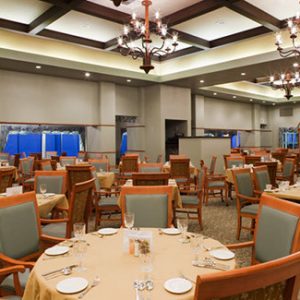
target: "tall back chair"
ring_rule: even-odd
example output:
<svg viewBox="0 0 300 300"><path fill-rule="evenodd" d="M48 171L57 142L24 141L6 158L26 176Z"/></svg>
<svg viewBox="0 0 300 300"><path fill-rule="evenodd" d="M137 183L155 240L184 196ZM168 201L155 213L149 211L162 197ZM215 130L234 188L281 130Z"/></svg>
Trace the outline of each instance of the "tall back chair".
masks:
<svg viewBox="0 0 300 300"><path fill-rule="evenodd" d="M154 173L135 173L132 175L133 185L136 186L142 186L157 185L155 186L162 185L168 185L168 181L170 177L170 174L168 173L158 172L160 173L156 173L152 172Z"/></svg>
<svg viewBox="0 0 300 300"><path fill-rule="evenodd" d="M197 276L196 289L195 288L194 300L233 299L268 299L297 300L300 287L300 253L296 253L276 260L261 264L229 271Z"/></svg>
<svg viewBox="0 0 300 300"><path fill-rule="evenodd" d="M91 171L91 166L87 165L74 165L70 166L66 166L67 176L67 180L68 182L67 187L68 191L72 191L74 185L77 183L83 182L88 180L92 178Z"/></svg>
<svg viewBox="0 0 300 300"><path fill-rule="evenodd" d="M109 170L109 161L106 159L89 159L88 161L91 165L95 167L97 172L100 172L102 169L104 172L108 172Z"/></svg>
<svg viewBox="0 0 300 300"><path fill-rule="evenodd" d="M41 220L44 224L48 224L43 227L43 233L53 237L66 238L71 238L73 230L73 223L84 222L86 225L86 229L88 228L88 224L89 214L91 210L90 208L92 204L92 194L94 187L94 183L95 179L93 178L84 182L76 183L73 187L70 198L68 214L67 218L61 219L43 219Z"/></svg>
<svg viewBox="0 0 300 300"><path fill-rule="evenodd" d="M283 163L286 153L282 152L272 152L271 154L274 159L278 160L282 163Z"/></svg>
<svg viewBox="0 0 300 300"><path fill-rule="evenodd" d="M20 170L22 178L25 179L29 178L33 176L34 159L33 157L30 157L26 158L20 159Z"/></svg>
<svg viewBox="0 0 300 300"><path fill-rule="evenodd" d="M129 173L128 174L135 172L138 172L138 156L134 155L135 156L126 155L121 157L121 164L120 166L122 175L123 174Z"/></svg>
<svg viewBox="0 0 300 300"><path fill-rule="evenodd" d="M42 158L42 154L39 152L35 153L30 153L29 157L30 155L30 157L34 157L35 160L41 160Z"/></svg>
<svg viewBox="0 0 300 300"><path fill-rule="evenodd" d="M19 164L20 154L16 153L17 154L11 155L9 157L9 165L11 166L15 166L17 169L19 166Z"/></svg>
<svg viewBox="0 0 300 300"><path fill-rule="evenodd" d="M226 157L226 162L227 168L233 168L233 166L239 167L241 166L243 167L245 162L245 158L241 156L228 156L230 157Z"/></svg>
<svg viewBox="0 0 300 300"><path fill-rule="evenodd" d="M171 178L175 179L179 186L181 187L185 187L189 186L190 182L190 159L186 158L178 158L174 159L170 159L170 174Z"/></svg>
<svg viewBox="0 0 300 300"><path fill-rule="evenodd" d="M209 175L213 175L215 171L216 161L217 157L216 156L212 156L211 159L210 166L208 172Z"/></svg>
<svg viewBox="0 0 300 300"><path fill-rule="evenodd" d="M259 166L266 165L268 169L270 179L272 186L276 186L276 179L277 165L278 165L277 161L269 161L267 162L255 162L254 166Z"/></svg>
<svg viewBox="0 0 300 300"><path fill-rule="evenodd" d="M283 164L282 170L282 174L277 175L276 178L276 179L281 181L283 180L288 181L291 183L289 184L294 184L294 180L295 168L296 163L295 159L291 158L285 158Z"/></svg>
<svg viewBox="0 0 300 300"><path fill-rule="evenodd" d="M74 156L60 156L59 160L61 165L61 166L66 167L64 166L75 165L76 163L76 157Z"/></svg>
<svg viewBox="0 0 300 300"><path fill-rule="evenodd" d="M35 181L34 188L37 194L38 193L40 192L40 185L42 184L46 184L47 190L47 192L51 193L60 194L65 194L67 190L67 172L62 170L63 171L36 171L35 174Z"/></svg>
<svg viewBox="0 0 300 300"><path fill-rule="evenodd" d="M2 193L6 192L6 188L11 187L13 182L14 172L15 172L14 169L0 169L0 193Z"/></svg>
<svg viewBox="0 0 300 300"><path fill-rule="evenodd" d="M56 162L53 161L53 164L52 161L49 159L43 159L41 160L36 160L35 163L36 165L35 170L40 170L49 171L53 170L53 166L54 164L56 168Z"/></svg>
<svg viewBox="0 0 300 300"><path fill-rule="evenodd" d="M248 164L253 164L253 166L256 162L260 162L261 160L261 156L257 155L246 155L245 158L245 163Z"/></svg>
<svg viewBox="0 0 300 300"><path fill-rule="evenodd" d="M262 192L266 189L266 185L269 184L271 184L268 168L266 165L262 165L264 166L258 166L253 168L253 173L254 177L255 187L257 191Z"/></svg>
<svg viewBox="0 0 300 300"><path fill-rule="evenodd" d="M139 187L135 187L123 186L120 195L122 214L122 223L124 226L124 216L125 212L131 212L135 214L135 218L134 225L137 227L147 227L164 228L172 226L172 186L157 186Z"/></svg>
<svg viewBox="0 0 300 300"><path fill-rule="evenodd" d="M243 169L233 169L232 171L236 196L237 218L238 218L237 223L237 239L241 238L240 237L240 233L241 229L245 229L253 231L254 229L258 208L259 198L257 198L254 192L254 184L251 172L249 168L245 168ZM242 218L250 218L252 222L251 227L243 226L242 222Z"/></svg>
<svg viewBox="0 0 300 300"><path fill-rule="evenodd" d="M162 172L163 166L163 164L161 163L142 163L140 164L139 165L139 172L146 173L150 172L151 173L155 173Z"/></svg>

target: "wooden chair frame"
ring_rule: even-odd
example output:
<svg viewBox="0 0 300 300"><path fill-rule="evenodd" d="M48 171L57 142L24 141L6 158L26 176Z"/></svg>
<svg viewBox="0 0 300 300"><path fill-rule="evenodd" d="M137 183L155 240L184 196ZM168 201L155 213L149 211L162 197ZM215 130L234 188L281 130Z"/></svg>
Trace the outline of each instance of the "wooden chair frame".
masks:
<svg viewBox="0 0 300 300"><path fill-rule="evenodd" d="M7 187L11 187L12 186L15 170L13 169L1 169L0 172L0 183L2 183L3 177L9 176L9 179L6 187L5 190L0 191L0 193L4 193L5 192Z"/></svg>
<svg viewBox="0 0 300 300"><path fill-rule="evenodd" d="M63 166L61 162L62 162L62 160L66 159L71 160L73 161L72 165L75 165L76 163L76 161L77 157L75 156L60 156L59 159L60 164ZM52 156L51 157L52 159Z"/></svg>
<svg viewBox="0 0 300 300"><path fill-rule="evenodd" d="M215 171L216 162L217 158L217 156L213 156L211 157L210 166L208 170L208 174L210 175L213 175Z"/></svg>
<svg viewBox="0 0 300 300"><path fill-rule="evenodd" d="M172 199L173 195L173 188L170 186L136 186L134 187L130 186L123 186L121 191L120 198L121 207L122 215L122 225L124 228L124 217L126 210L126 200L125 196L128 195L141 195L162 194L167 194L168 196L168 217L167 226L169 227L173 227L172 223L173 219Z"/></svg>
<svg viewBox="0 0 300 300"><path fill-rule="evenodd" d="M176 180L177 179L185 179L186 181L181 183L177 182L179 188L188 189L189 189L190 183L191 183L190 168L190 159L188 158L173 158L175 159L170 159L170 177ZM176 170L177 166L181 166L180 165L184 167L182 172L179 172Z"/></svg>
<svg viewBox="0 0 300 300"><path fill-rule="evenodd" d="M150 173L134 173L132 174L133 186L140 186L159 185L168 185L168 181L170 177L170 174L168 173L162 172L158 173L154 172L152 173L148 172Z"/></svg>

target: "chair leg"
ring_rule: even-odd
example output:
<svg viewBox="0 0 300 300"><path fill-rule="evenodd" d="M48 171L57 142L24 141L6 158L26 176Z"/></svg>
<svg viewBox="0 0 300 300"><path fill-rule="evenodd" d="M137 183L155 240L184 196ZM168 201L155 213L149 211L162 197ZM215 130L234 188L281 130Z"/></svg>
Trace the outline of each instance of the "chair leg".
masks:
<svg viewBox="0 0 300 300"><path fill-rule="evenodd" d="M208 203L209 191L209 190L206 191L205 200L205 204L207 207Z"/></svg>
<svg viewBox="0 0 300 300"><path fill-rule="evenodd" d="M197 209L198 218L198 222L200 226L200 229L203 230L202 220L202 216L201 209Z"/></svg>
<svg viewBox="0 0 300 300"><path fill-rule="evenodd" d="M225 192L225 203L227 207L229 205L228 198L228 192L226 188L224 194Z"/></svg>
<svg viewBox="0 0 300 300"><path fill-rule="evenodd" d="M237 228L237 234L236 239L239 240L240 239L241 225L241 217L238 217Z"/></svg>

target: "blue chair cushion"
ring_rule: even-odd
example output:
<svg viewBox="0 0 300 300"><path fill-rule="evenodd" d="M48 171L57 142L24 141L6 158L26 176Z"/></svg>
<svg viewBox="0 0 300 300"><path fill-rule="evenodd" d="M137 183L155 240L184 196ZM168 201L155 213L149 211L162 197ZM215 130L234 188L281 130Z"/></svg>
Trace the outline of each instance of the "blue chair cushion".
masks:
<svg viewBox="0 0 300 300"><path fill-rule="evenodd" d="M241 211L242 213L246 213L256 215L258 211L259 205L257 204L250 204L252 205L247 205L242 208Z"/></svg>

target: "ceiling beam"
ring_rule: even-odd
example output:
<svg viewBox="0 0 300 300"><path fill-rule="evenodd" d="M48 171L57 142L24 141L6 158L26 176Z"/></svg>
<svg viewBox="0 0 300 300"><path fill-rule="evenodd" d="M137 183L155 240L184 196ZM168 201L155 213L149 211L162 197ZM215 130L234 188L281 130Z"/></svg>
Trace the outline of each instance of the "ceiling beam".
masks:
<svg viewBox="0 0 300 300"><path fill-rule="evenodd" d="M55 6L55 5L50 8L41 15L31 22L29 26L29 30L28 33L33 34L37 34L47 27L49 25L70 11L84 1L85 0L74 0L64 5L64 7Z"/></svg>
<svg viewBox="0 0 300 300"><path fill-rule="evenodd" d="M278 31L282 26L282 22L262 10L243 0L225 0L225 6L230 9L256 22L267 28L272 31Z"/></svg>
<svg viewBox="0 0 300 300"><path fill-rule="evenodd" d="M178 33L178 41L181 42L185 43L198 48L206 50L210 48L210 42L206 40L192 35L178 30L170 30L171 32L173 31Z"/></svg>
<svg viewBox="0 0 300 300"><path fill-rule="evenodd" d="M173 26L188 20L192 18L198 17L202 15L210 12L224 6L225 4L224 0L203 0L191 6L185 8L181 10L167 16L163 17L163 23L167 23L169 27Z"/></svg>
<svg viewBox="0 0 300 300"><path fill-rule="evenodd" d="M24 32L28 32L28 25L21 23L13 21L2 19L0 17L0 27L3 28Z"/></svg>
<svg viewBox="0 0 300 300"><path fill-rule="evenodd" d="M203 50L197 47L192 47L194 46L190 47L176 51L165 56L161 56L159 59L159 61L165 61L171 59L173 59L177 57L181 57L185 55L191 54L196 52L203 51Z"/></svg>

